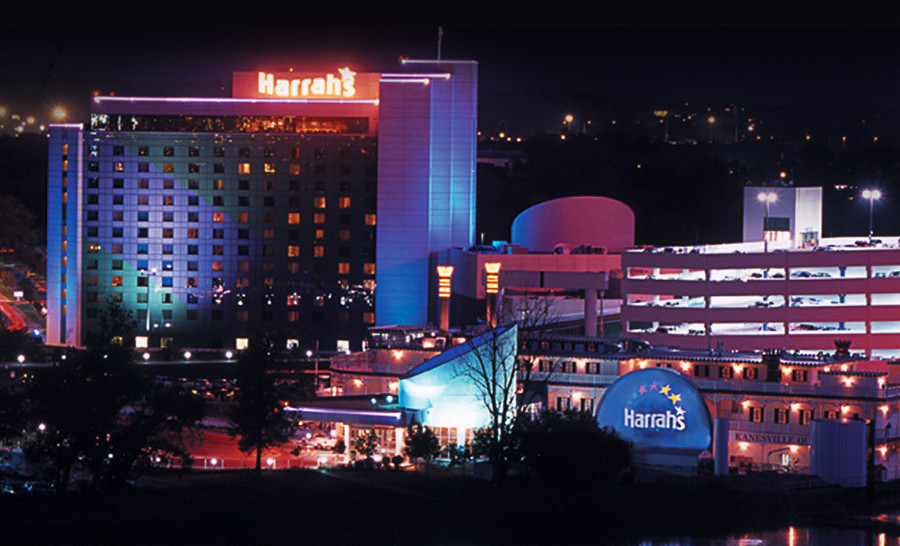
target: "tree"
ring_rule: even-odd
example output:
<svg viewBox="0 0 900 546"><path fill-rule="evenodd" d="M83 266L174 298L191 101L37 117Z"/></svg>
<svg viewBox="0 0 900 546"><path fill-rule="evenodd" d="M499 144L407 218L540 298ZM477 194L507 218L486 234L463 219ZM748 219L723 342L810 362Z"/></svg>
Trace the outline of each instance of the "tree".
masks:
<svg viewBox="0 0 900 546"><path fill-rule="evenodd" d="M497 327L467 341L470 349L461 359L460 375L472 385L477 398L488 417L486 425L479 433L476 454L488 458L492 468L492 482L495 487L500 487L506 475L512 447L512 435L516 412L517 376L517 326L513 324Z"/></svg>
<svg viewBox="0 0 900 546"><path fill-rule="evenodd" d="M440 449L438 440L431 429L421 424L414 420L407 428L406 443L404 451L412 460L421 460L427 463L439 455Z"/></svg>
<svg viewBox="0 0 900 546"><path fill-rule="evenodd" d="M378 445L377 437L372 429L365 433L361 434L354 440L354 448L358 455L364 456L367 460L371 460L377 449Z"/></svg>
<svg viewBox="0 0 900 546"><path fill-rule="evenodd" d="M281 399L281 390L277 384L273 373L278 368L276 342L272 338L258 336L251 339L249 346L241 355L238 361L236 381L237 392L235 404L230 414L230 418L234 425L231 434L239 437L238 448L245 453L256 452L256 477L261 476L261 461L262 451L268 447L280 445L288 441L294 431L294 423L283 410Z"/></svg>
<svg viewBox="0 0 900 546"><path fill-rule="evenodd" d="M569 410L564 412L544 410L535 419L523 418L518 420L515 432L517 449L528 468L544 483L562 487L588 486L614 482L620 473L631 464L632 452L630 443L620 438L613 429L599 427L593 415L587 412Z"/></svg>

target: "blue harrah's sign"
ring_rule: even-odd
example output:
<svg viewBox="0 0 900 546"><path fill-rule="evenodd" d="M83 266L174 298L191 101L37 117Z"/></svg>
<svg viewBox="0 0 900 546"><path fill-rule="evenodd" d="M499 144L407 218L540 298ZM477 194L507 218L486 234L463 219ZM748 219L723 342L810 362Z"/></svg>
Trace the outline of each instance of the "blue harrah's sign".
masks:
<svg viewBox="0 0 900 546"><path fill-rule="evenodd" d="M694 382L687 376L677 371L666 368L650 368L633 371L619 378L604 394L596 415L598 424L615 429L622 438L632 442L637 451L700 451L710 448L712 437L712 422L708 407Z"/></svg>

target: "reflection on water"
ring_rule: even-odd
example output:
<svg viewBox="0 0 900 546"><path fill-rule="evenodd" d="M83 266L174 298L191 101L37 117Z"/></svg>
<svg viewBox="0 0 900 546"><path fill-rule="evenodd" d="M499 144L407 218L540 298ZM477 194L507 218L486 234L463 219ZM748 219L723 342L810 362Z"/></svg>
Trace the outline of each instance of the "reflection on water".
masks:
<svg viewBox="0 0 900 546"><path fill-rule="evenodd" d="M705 539L683 538L667 540L641 542L638 546L900 546L900 536L857 529L828 528L824 527L798 528L790 527L788 529L730 536L723 539ZM886 522L900 523L900 513L880 515L873 519Z"/></svg>

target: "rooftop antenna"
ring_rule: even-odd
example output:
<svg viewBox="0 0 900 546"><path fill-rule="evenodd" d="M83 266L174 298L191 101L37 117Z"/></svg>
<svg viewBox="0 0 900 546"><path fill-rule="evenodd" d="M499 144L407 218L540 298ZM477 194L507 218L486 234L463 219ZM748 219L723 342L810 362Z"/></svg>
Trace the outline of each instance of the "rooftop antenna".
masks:
<svg viewBox="0 0 900 546"><path fill-rule="evenodd" d="M442 26L438 27L437 51L437 60L441 60L441 48L442 44L443 30Z"/></svg>

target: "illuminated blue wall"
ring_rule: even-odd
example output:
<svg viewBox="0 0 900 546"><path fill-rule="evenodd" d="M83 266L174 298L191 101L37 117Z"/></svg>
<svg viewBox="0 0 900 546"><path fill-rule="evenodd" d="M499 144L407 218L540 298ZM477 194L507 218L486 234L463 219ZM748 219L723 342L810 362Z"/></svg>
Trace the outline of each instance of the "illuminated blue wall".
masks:
<svg viewBox="0 0 900 546"><path fill-rule="evenodd" d="M378 139L378 196L376 325L423 325L428 323L429 255L451 247L467 247L473 245L475 230L475 174L477 107L477 64L473 61L408 61L404 63L411 74L382 76L380 90L380 110Z"/></svg>
<svg viewBox="0 0 900 546"><path fill-rule="evenodd" d="M621 377L606 390L597 411L597 424L615 429L622 438L633 443L636 451L687 451L698 452L710 448L712 439L712 420L705 400L691 379L680 372L666 368L648 368L631 372Z"/></svg>
<svg viewBox="0 0 900 546"><path fill-rule="evenodd" d="M511 412L515 411L515 383L517 327L513 325L496 329L450 349L418 366L399 379L399 403L401 407L420 412L422 424L432 427L479 428L490 425L491 418L483 399L483 390L469 370L482 364L488 364L498 371L497 381L510 383L512 387L505 391L510 397L508 402Z"/></svg>

